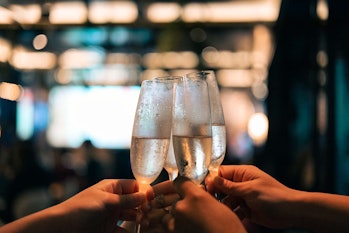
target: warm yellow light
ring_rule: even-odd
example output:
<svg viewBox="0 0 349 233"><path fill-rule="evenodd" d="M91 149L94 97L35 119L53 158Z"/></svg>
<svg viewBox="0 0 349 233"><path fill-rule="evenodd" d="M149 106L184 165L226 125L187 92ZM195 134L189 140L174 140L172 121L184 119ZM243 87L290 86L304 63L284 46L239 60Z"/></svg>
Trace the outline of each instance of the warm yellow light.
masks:
<svg viewBox="0 0 349 233"><path fill-rule="evenodd" d="M182 63L180 68L187 69L192 69L198 66L199 62L199 58L196 54L196 53L189 51L184 51L180 53L180 55L182 59Z"/></svg>
<svg viewBox="0 0 349 233"><path fill-rule="evenodd" d="M36 36L33 41L33 46L36 50L40 50L46 47L47 43L48 39L47 41L47 36L44 34L40 34Z"/></svg>
<svg viewBox="0 0 349 233"><path fill-rule="evenodd" d="M264 25L259 24L253 27L253 40L252 57L252 61L251 61L254 68L267 68L269 65L272 59L274 52L274 46L273 36L271 31L270 28Z"/></svg>
<svg viewBox="0 0 349 233"><path fill-rule="evenodd" d="M69 49L60 55L59 60L59 64L61 68L66 69L74 69L85 68L95 66L103 63L104 61L104 53L98 50L94 50L74 49Z"/></svg>
<svg viewBox="0 0 349 233"><path fill-rule="evenodd" d="M164 52L162 55L162 59L161 59L163 63L163 67L165 68L172 69L177 68L181 66L182 62L181 56L176 52Z"/></svg>
<svg viewBox="0 0 349 233"><path fill-rule="evenodd" d="M26 51L25 49L21 48L17 48L13 51L13 55L10 61L11 64L15 67L19 69L27 70L42 69L46 70L47 69L53 69L56 65L56 61L57 59L55 54L48 52L34 52Z"/></svg>
<svg viewBox="0 0 349 233"><path fill-rule="evenodd" d="M110 20L110 8L111 2L91 2L90 4L88 16L89 20L93 23L99 24L108 23Z"/></svg>
<svg viewBox="0 0 349 233"><path fill-rule="evenodd" d="M136 21L138 17L138 10L137 6L134 2L130 1L112 1L108 2L104 1L96 1L90 3L89 9L89 13L88 17L91 22L96 24L109 23L131 23Z"/></svg>
<svg viewBox="0 0 349 233"><path fill-rule="evenodd" d="M161 69L148 69L144 71L141 76L141 80L140 81L153 79L155 77L160 77L164 76L169 75L169 73Z"/></svg>
<svg viewBox="0 0 349 233"><path fill-rule="evenodd" d="M11 83L5 82L1 82L0 85L0 98L9 100L14 101L15 101L19 100L23 91L23 88L19 85Z"/></svg>
<svg viewBox="0 0 349 233"><path fill-rule="evenodd" d="M250 1L238 0L240 1L217 2L203 3L190 3L184 6L182 17L183 21L188 22L255 22L274 22L277 20L279 13L281 1L279 0Z"/></svg>
<svg viewBox="0 0 349 233"><path fill-rule="evenodd" d="M9 8L12 12L13 16L13 19L17 22L21 24L34 24L39 22L41 18L42 12L41 8L39 4L34 4L22 5L12 4L14 5L10 5Z"/></svg>
<svg viewBox="0 0 349 233"><path fill-rule="evenodd" d="M143 58L143 63L147 68L152 69L162 68L171 69L179 69L177 68L186 69L191 69L195 68L198 64L199 63L199 59L195 53L190 51L186 51L180 52L168 51L170 52L154 53L149 53L144 55Z"/></svg>
<svg viewBox="0 0 349 233"><path fill-rule="evenodd" d="M250 118L248 124L248 133L251 138L256 145L260 145L264 143L266 141L268 133L269 123L268 119L266 115L262 113L254 113Z"/></svg>
<svg viewBox="0 0 349 233"><path fill-rule="evenodd" d="M12 46L9 41L8 41L4 39L0 38L0 62L7 62L9 59L11 55L12 47Z"/></svg>
<svg viewBox="0 0 349 233"><path fill-rule="evenodd" d="M1 6L0 7L0 24L9 24L13 23L13 18L12 11L9 10Z"/></svg>
<svg viewBox="0 0 349 233"><path fill-rule="evenodd" d="M327 51L321 50L319 51L318 51L316 59L317 61L317 63L320 67L325 68L328 64L328 56L326 52Z"/></svg>
<svg viewBox="0 0 349 233"><path fill-rule="evenodd" d="M234 52L226 50L219 51L215 48L210 46L205 48L204 48L202 52L202 57L207 66L217 68L229 69L230 68L241 69L246 68L244 69L250 68L252 60L251 54L248 52Z"/></svg>
<svg viewBox="0 0 349 233"><path fill-rule="evenodd" d="M52 5L50 9L49 20L52 24L81 24L86 22L87 20L88 14L87 7L85 3L76 1L71 1L73 2L58 2L52 3Z"/></svg>
<svg viewBox="0 0 349 233"><path fill-rule="evenodd" d="M316 9L318 17L322 20L325 21L328 19L329 13L328 5L326 1L327 0L318 0L317 4L317 8Z"/></svg>
<svg viewBox="0 0 349 233"><path fill-rule="evenodd" d="M72 80L73 75L73 71L69 69L58 69L56 73L55 78L56 82L60 84L69 84Z"/></svg>
<svg viewBox="0 0 349 233"><path fill-rule="evenodd" d="M224 87L232 87L247 88L252 86L253 82L253 78L252 71L248 70L238 69L221 69L216 72L217 80L220 85Z"/></svg>
<svg viewBox="0 0 349 233"><path fill-rule="evenodd" d="M256 99L261 100L265 100L269 92L267 85L263 82L256 82L252 85L251 90L253 95Z"/></svg>
<svg viewBox="0 0 349 233"><path fill-rule="evenodd" d="M229 2L211 3L207 4L207 11L205 15L208 16L206 21L213 22L254 22L252 21L272 22L276 21L278 17L280 4L279 1L269 0L263 1L239 1Z"/></svg>
<svg viewBox="0 0 349 233"><path fill-rule="evenodd" d="M181 19L185 22L201 22L205 21L205 7L203 4L197 3L187 3L183 8Z"/></svg>
<svg viewBox="0 0 349 233"><path fill-rule="evenodd" d="M222 104L224 111L224 117L226 121L226 125L228 129L227 134L228 138L234 138L240 134L246 134L248 127L248 122L250 118L255 112L255 106L253 102L253 99L247 91L242 89L222 88L221 91L221 96Z"/></svg>
<svg viewBox="0 0 349 233"><path fill-rule="evenodd" d="M108 64L126 64L124 65L133 64L140 64L141 60L141 56L139 54L135 53L108 53L106 57L106 59L105 63Z"/></svg>
<svg viewBox="0 0 349 233"><path fill-rule="evenodd" d="M181 10L181 6L177 3L171 2L173 3L153 3L148 6L146 10L146 16L149 21L156 23L161 23L172 22L176 20L180 17Z"/></svg>

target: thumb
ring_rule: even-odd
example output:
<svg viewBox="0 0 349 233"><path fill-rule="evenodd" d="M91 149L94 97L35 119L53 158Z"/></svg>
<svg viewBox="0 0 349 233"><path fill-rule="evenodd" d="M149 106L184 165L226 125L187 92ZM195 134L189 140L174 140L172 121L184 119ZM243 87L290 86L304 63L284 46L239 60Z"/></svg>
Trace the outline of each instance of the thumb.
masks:
<svg viewBox="0 0 349 233"><path fill-rule="evenodd" d="M174 187L177 192L181 198L182 200L186 195L187 193L192 192L190 191L198 187L197 185L193 183L190 179L182 176L178 176L173 182Z"/></svg>
<svg viewBox="0 0 349 233"><path fill-rule="evenodd" d="M251 216L251 212L249 208L247 206L245 202L244 197L247 192L244 187L246 187L246 182L250 182L249 181L243 182L233 182L229 180L217 176L214 180L214 183L217 188L218 189L222 192L227 195L226 197L221 200L221 202L227 206L237 214L237 215L241 220L245 218L246 216L249 217Z"/></svg>
<svg viewBox="0 0 349 233"><path fill-rule="evenodd" d="M225 194L230 195L238 196L242 196L246 193L245 188L246 182L233 182L231 181L218 176L216 176L213 181L216 188Z"/></svg>

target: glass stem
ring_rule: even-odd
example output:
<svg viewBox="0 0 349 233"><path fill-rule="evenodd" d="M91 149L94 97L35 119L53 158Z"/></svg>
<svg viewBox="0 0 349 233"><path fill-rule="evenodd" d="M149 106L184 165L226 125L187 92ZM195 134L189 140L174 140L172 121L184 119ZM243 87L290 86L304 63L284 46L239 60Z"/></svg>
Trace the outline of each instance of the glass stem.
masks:
<svg viewBox="0 0 349 233"><path fill-rule="evenodd" d="M134 229L134 233L140 233L141 231L141 227L140 223L141 219L141 213L142 215L141 210L141 208L139 207L138 206L137 211L136 224Z"/></svg>
<svg viewBox="0 0 349 233"><path fill-rule="evenodd" d="M140 233L140 228L141 228L139 223L138 222L135 226L135 228L134 233Z"/></svg>

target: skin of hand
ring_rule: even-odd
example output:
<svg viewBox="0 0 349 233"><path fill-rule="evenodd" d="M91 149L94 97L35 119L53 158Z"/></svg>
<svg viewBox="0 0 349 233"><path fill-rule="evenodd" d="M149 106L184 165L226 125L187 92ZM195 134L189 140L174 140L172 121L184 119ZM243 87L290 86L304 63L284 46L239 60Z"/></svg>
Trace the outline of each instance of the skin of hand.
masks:
<svg viewBox="0 0 349 233"><path fill-rule="evenodd" d="M146 200L146 195L138 191L138 183L134 180L113 180L104 180L84 190L65 201L59 204L17 220L0 228L0 232L5 233L48 233L46 232L55 233L84 233L88 232L93 233L106 233L129 232L116 225L119 220L135 220L136 216L136 207L142 205Z"/></svg>
<svg viewBox="0 0 349 233"><path fill-rule="evenodd" d="M292 226L287 217L291 202L292 197L296 195L296 191L285 186L269 175L256 167L251 165L230 165L226 166L220 166L219 175L206 183L210 190L210 191L221 192L227 195L225 199L222 202L227 205L232 209L236 209L239 205L240 217L248 217L253 222L265 226L273 228L283 228Z"/></svg>
<svg viewBox="0 0 349 233"><path fill-rule="evenodd" d="M178 176L174 182L174 186L181 198L175 205L173 210L174 222L173 229L170 229L171 232L190 232L213 233L219 232L222 233L228 232L241 233L247 233L237 215L226 206L218 201L209 193L185 177Z"/></svg>
<svg viewBox="0 0 349 233"><path fill-rule="evenodd" d="M312 232L322 233L337 232L346 232L349 227L349 223L348 219L349 213L349 197L342 195L314 192L309 192L292 189L285 186L269 175L256 167L251 165L229 165L220 167L220 177L215 177L213 183L209 184L211 191L220 191L227 194L227 198L222 201L232 209L235 209L236 205L240 205L240 209L246 217L250 219L252 222L272 228L298 228L310 230Z"/></svg>
<svg viewBox="0 0 349 233"><path fill-rule="evenodd" d="M142 233L163 233L167 232L167 222L164 221L165 216L169 214L173 204L179 199L179 195L175 191L172 181L165 181L154 185L146 191L148 201L142 205L142 210L141 229ZM132 231L135 227L135 222L126 221L128 222L122 222L122 226L130 231Z"/></svg>

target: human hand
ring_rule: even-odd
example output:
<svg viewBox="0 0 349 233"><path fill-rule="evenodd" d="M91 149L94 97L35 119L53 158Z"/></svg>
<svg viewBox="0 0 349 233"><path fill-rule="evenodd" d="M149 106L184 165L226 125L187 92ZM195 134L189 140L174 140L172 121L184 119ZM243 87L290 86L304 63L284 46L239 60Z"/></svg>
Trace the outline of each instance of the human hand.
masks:
<svg viewBox="0 0 349 233"><path fill-rule="evenodd" d="M162 233L167 232L167 222L163 219L167 219L164 217L169 214L172 210L172 206L175 202L179 200L179 196L174 188L172 181L168 180L157 184L153 186L151 190L148 190L147 194L148 200L150 200L148 204L142 206L142 210L144 214L142 221L142 232L147 233L147 232L156 233Z"/></svg>
<svg viewBox="0 0 349 233"><path fill-rule="evenodd" d="M228 196L222 202L232 209L236 209L239 205L239 211L244 216L248 218L255 223L273 228L280 228L289 227L293 224L288 221L289 204L297 192L297 190L291 189L282 184L271 176L252 165L229 165L229 166L220 166L220 177L215 177L213 181L208 181L210 189L210 191L218 192L222 192Z"/></svg>
<svg viewBox="0 0 349 233"><path fill-rule="evenodd" d="M163 233L167 232L167 222L164 222L165 216L169 214L172 208L172 204L176 202L179 198L179 195L176 193L172 182L168 180L154 185L149 188L146 193L147 197L147 201L141 207L142 211L141 228L141 233ZM136 223L134 222L126 221L122 223L122 227L131 231L134 229Z"/></svg>
<svg viewBox="0 0 349 233"><path fill-rule="evenodd" d="M66 213L65 219L67 220L66 227L68 227L67 232L83 233L88 232L92 233L97 232L109 233L126 232L125 230L117 226L118 220L135 220L137 213L136 208L145 202L146 198L145 194L138 191L138 183L134 180L113 180L104 180L82 191L56 207L62 210Z"/></svg>
<svg viewBox="0 0 349 233"><path fill-rule="evenodd" d="M172 213L174 218L168 218L169 228L170 232L192 232L213 233L218 232L222 233L227 232L231 232L233 228L235 233L244 233L246 232L241 222L235 214L226 206L219 202L207 192L185 177L178 176L174 182L174 186L181 198L175 205Z"/></svg>

